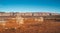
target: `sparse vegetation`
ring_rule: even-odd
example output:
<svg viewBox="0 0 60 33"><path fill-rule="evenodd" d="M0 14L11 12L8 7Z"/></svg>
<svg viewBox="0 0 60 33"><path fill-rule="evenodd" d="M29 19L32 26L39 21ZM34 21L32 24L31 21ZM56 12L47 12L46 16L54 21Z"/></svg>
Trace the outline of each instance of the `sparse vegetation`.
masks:
<svg viewBox="0 0 60 33"><path fill-rule="evenodd" d="M60 22L53 22L53 21L44 21L41 25L40 23L36 23L36 24L24 24L16 29L15 28L10 28L10 29L2 29L2 27L0 28L0 33L60 33ZM1 29L2 29L2 30Z"/></svg>
<svg viewBox="0 0 60 33"><path fill-rule="evenodd" d="M60 19L56 19L56 17L55 16L52 17L51 15L50 16L45 16L45 17L40 18L40 14L39 17L38 16L36 16L37 14L34 17L31 17L31 16L30 17L26 14L27 16L22 16L21 18L20 16L14 16L12 17L10 16L9 17L7 16L7 17L4 17L4 18L2 17L3 19L2 20L6 21L4 24L4 25L2 25L3 23L0 23L0 33L60 33ZM58 15L57 18L60 18ZM17 20L16 18L18 18ZM19 17L20 17L20 20ZM46 15L44 14L44 15ZM46 18L44 19L44 18ZM14 14L13 14L14 15ZM47 14L48 15L48 14ZM27 16L28 16L28 17ZM5 18L5 19L4 19ZM22 19L21 19L22 18ZM26 19L25 19L26 18ZM1 22L1 21L0 22Z"/></svg>

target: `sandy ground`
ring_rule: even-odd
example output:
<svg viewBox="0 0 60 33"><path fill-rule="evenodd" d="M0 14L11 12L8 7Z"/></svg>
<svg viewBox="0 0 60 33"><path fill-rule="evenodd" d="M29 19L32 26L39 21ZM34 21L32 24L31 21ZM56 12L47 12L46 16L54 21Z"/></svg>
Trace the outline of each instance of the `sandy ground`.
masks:
<svg viewBox="0 0 60 33"><path fill-rule="evenodd" d="M56 22L56 21L45 21L41 23L37 23L35 24L35 23L34 24L24 24L21 26L19 28L15 29L14 28L10 28L10 29L4 29L2 27L0 27L0 30L1 30L0 33L60 33L60 21L58 21ZM2 30L1 29L2 29Z"/></svg>

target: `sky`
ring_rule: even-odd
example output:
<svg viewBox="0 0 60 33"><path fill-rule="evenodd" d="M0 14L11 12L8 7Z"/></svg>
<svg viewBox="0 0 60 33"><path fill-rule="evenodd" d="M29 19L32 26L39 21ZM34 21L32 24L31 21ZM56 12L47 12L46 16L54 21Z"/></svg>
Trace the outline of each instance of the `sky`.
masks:
<svg viewBox="0 0 60 33"><path fill-rule="evenodd" d="M60 0L0 0L0 12L49 12L60 13Z"/></svg>

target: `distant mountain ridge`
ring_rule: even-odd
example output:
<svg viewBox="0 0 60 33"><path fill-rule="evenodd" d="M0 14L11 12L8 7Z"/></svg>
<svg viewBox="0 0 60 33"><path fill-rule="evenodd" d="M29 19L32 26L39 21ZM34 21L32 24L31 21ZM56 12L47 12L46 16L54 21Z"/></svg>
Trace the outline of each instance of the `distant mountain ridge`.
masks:
<svg viewBox="0 0 60 33"><path fill-rule="evenodd" d="M44 12L0 12L0 16L47 16L56 15L60 15L60 13L56 13Z"/></svg>

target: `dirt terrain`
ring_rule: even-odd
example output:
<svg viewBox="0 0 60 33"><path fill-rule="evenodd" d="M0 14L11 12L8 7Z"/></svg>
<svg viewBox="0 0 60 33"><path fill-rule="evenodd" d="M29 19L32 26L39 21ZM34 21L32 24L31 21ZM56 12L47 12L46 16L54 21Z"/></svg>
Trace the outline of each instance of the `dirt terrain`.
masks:
<svg viewBox="0 0 60 33"><path fill-rule="evenodd" d="M25 23L20 26L19 27L15 29L16 28L12 28L6 29L1 26L0 27L0 33L60 33L60 21L54 21L49 20L45 21L41 23L33 23L35 24L31 23L32 24Z"/></svg>

